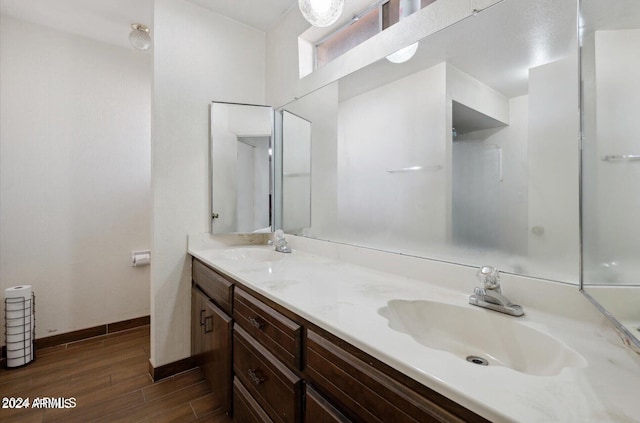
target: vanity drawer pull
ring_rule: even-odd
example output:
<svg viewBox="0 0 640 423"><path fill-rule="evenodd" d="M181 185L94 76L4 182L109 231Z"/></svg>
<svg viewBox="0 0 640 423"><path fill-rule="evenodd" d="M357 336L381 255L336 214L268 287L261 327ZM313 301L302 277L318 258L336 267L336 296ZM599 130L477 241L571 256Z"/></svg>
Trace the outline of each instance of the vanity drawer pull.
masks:
<svg viewBox="0 0 640 423"><path fill-rule="evenodd" d="M302 379L288 368L237 323L234 325L233 344L233 369L237 377L252 396L273 420L280 423L300 423L302 419L302 403L304 383ZM272 328L269 323L266 328Z"/></svg>
<svg viewBox="0 0 640 423"><path fill-rule="evenodd" d="M260 343L287 365L297 369L301 367L301 347L302 335L301 326L261 300L240 288L236 288L234 294L234 318L238 325L248 332Z"/></svg>
<svg viewBox="0 0 640 423"><path fill-rule="evenodd" d="M256 328L259 329L261 329L265 324L265 322L261 319L258 317L252 317L248 319L251 325Z"/></svg>
<svg viewBox="0 0 640 423"><path fill-rule="evenodd" d="M207 316L205 319L205 329L204 334L213 332L213 317L215 316Z"/></svg>
<svg viewBox="0 0 640 423"><path fill-rule="evenodd" d="M265 379L266 378L258 376L262 374L259 369L249 369L248 372L249 378L257 385L259 385L265 381Z"/></svg>
<svg viewBox="0 0 640 423"><path fill-rule="evenodd" d="M200 326L204 326L205 322L204 321L204 315L205 311L206 310L202 309L200 311Z"/></svg>

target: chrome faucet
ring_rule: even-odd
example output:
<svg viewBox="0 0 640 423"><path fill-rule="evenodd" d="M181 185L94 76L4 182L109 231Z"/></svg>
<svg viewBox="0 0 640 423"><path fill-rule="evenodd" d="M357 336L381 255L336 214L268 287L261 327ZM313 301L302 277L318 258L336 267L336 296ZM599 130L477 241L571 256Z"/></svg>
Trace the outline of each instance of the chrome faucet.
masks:
<svg viewBox="0 0 640 423"><path fill-rule="evenodd" d="M501 293L499 277L499 271L492 267L488 266L484 266L479 269L477 275L478 279L483 283L483 288L476 287L473 294L469 296L469 304L470 304L518 317L524 314L523 308L519 305L514 304Z"/></svg>
<svg viewBox="0 0 640 423"><path fill-rule="evenodd" d="M268 243L270 245L274 245L277 252L286 253L291 253L291 250L285 238L284 232L280 229L275 231L273 240L269 240Z"/></svg>

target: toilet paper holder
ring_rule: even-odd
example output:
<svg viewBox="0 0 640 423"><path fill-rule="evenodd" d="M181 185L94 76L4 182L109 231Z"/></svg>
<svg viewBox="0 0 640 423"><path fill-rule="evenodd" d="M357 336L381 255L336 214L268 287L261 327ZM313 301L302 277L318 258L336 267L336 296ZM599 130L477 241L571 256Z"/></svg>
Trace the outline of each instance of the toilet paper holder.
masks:
<svg viewBox="0 0 640 423"><path fill-rule="evenodd" d="M150 250L141 250L137 251L131 251L131 266L136 267L148 265L150 264L150 258L151 254Z"/></svg>

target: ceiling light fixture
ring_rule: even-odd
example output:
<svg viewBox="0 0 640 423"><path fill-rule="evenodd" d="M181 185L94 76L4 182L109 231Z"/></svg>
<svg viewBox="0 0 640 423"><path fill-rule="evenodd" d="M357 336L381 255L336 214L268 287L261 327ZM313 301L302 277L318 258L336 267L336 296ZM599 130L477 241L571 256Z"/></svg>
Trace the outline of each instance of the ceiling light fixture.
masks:
<svg viewBox="0 0 640 423"><path fill-rule="evenodd" d="M152 41L150 35L150 31L148 27L143 24L135 23L131 25L132 30L129 36L129 40L131 44L134 48L143 51L147 51L151 47Z"/></svg>
<svg viewBox="0 0 640 423"><path fill-rule="evenodd" d="M417 42L413 44L403 48L392 54L387 56L387 60L393 63L399 64L407 61L413 57L416 52L420 43Z"/></svg>
<svg viewBox="0 0 640 423"><path fill-rule="evenodd" d="M335 23L342 13L344 4L344 0L298 0L299 9L306 20L312 25L318 27L327 27Z"/></svg>
<svg viewBox="0 0 640 423"><path fill-rule="evenodd" d="M413 57L417 50L420 42L415 43L403 48L388 56L386 59L393 63L402 63L407 61ZM421 0L399 0L399 21L420 10L421 4Z"/></svg>

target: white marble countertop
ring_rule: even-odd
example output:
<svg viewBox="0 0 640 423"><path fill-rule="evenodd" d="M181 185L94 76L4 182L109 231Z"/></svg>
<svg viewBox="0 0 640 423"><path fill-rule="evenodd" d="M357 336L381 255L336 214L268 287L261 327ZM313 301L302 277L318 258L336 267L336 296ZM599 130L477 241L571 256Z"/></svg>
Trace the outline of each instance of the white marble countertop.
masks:
<svg viewBox="0 0 640 423"><path fill-rule="evenodd" d="M258 260L232 258L227 251L240 247L213 248L195 243L188 248L190 254L324 329L340 337L401 372L494 422L640 422L640 356L623 346L611 327L597 318L580 320L537 309L521 298L526 313L518 322L557 338L584 358L584 366L566 367L554 376L536 376L522 373L503 366L476 366L451 353L423 346L408 335L390 328L389 321L379 313L393 299L434 301L478 309L467 304L468 292L444 287L433 280L422 280L400 276L321 255L296 250L291 254ZM248 246L243 248L273 249L265 246ZM582 299L572 297L568 304ZM576 287L575 295L580 296Z"/></svg>

